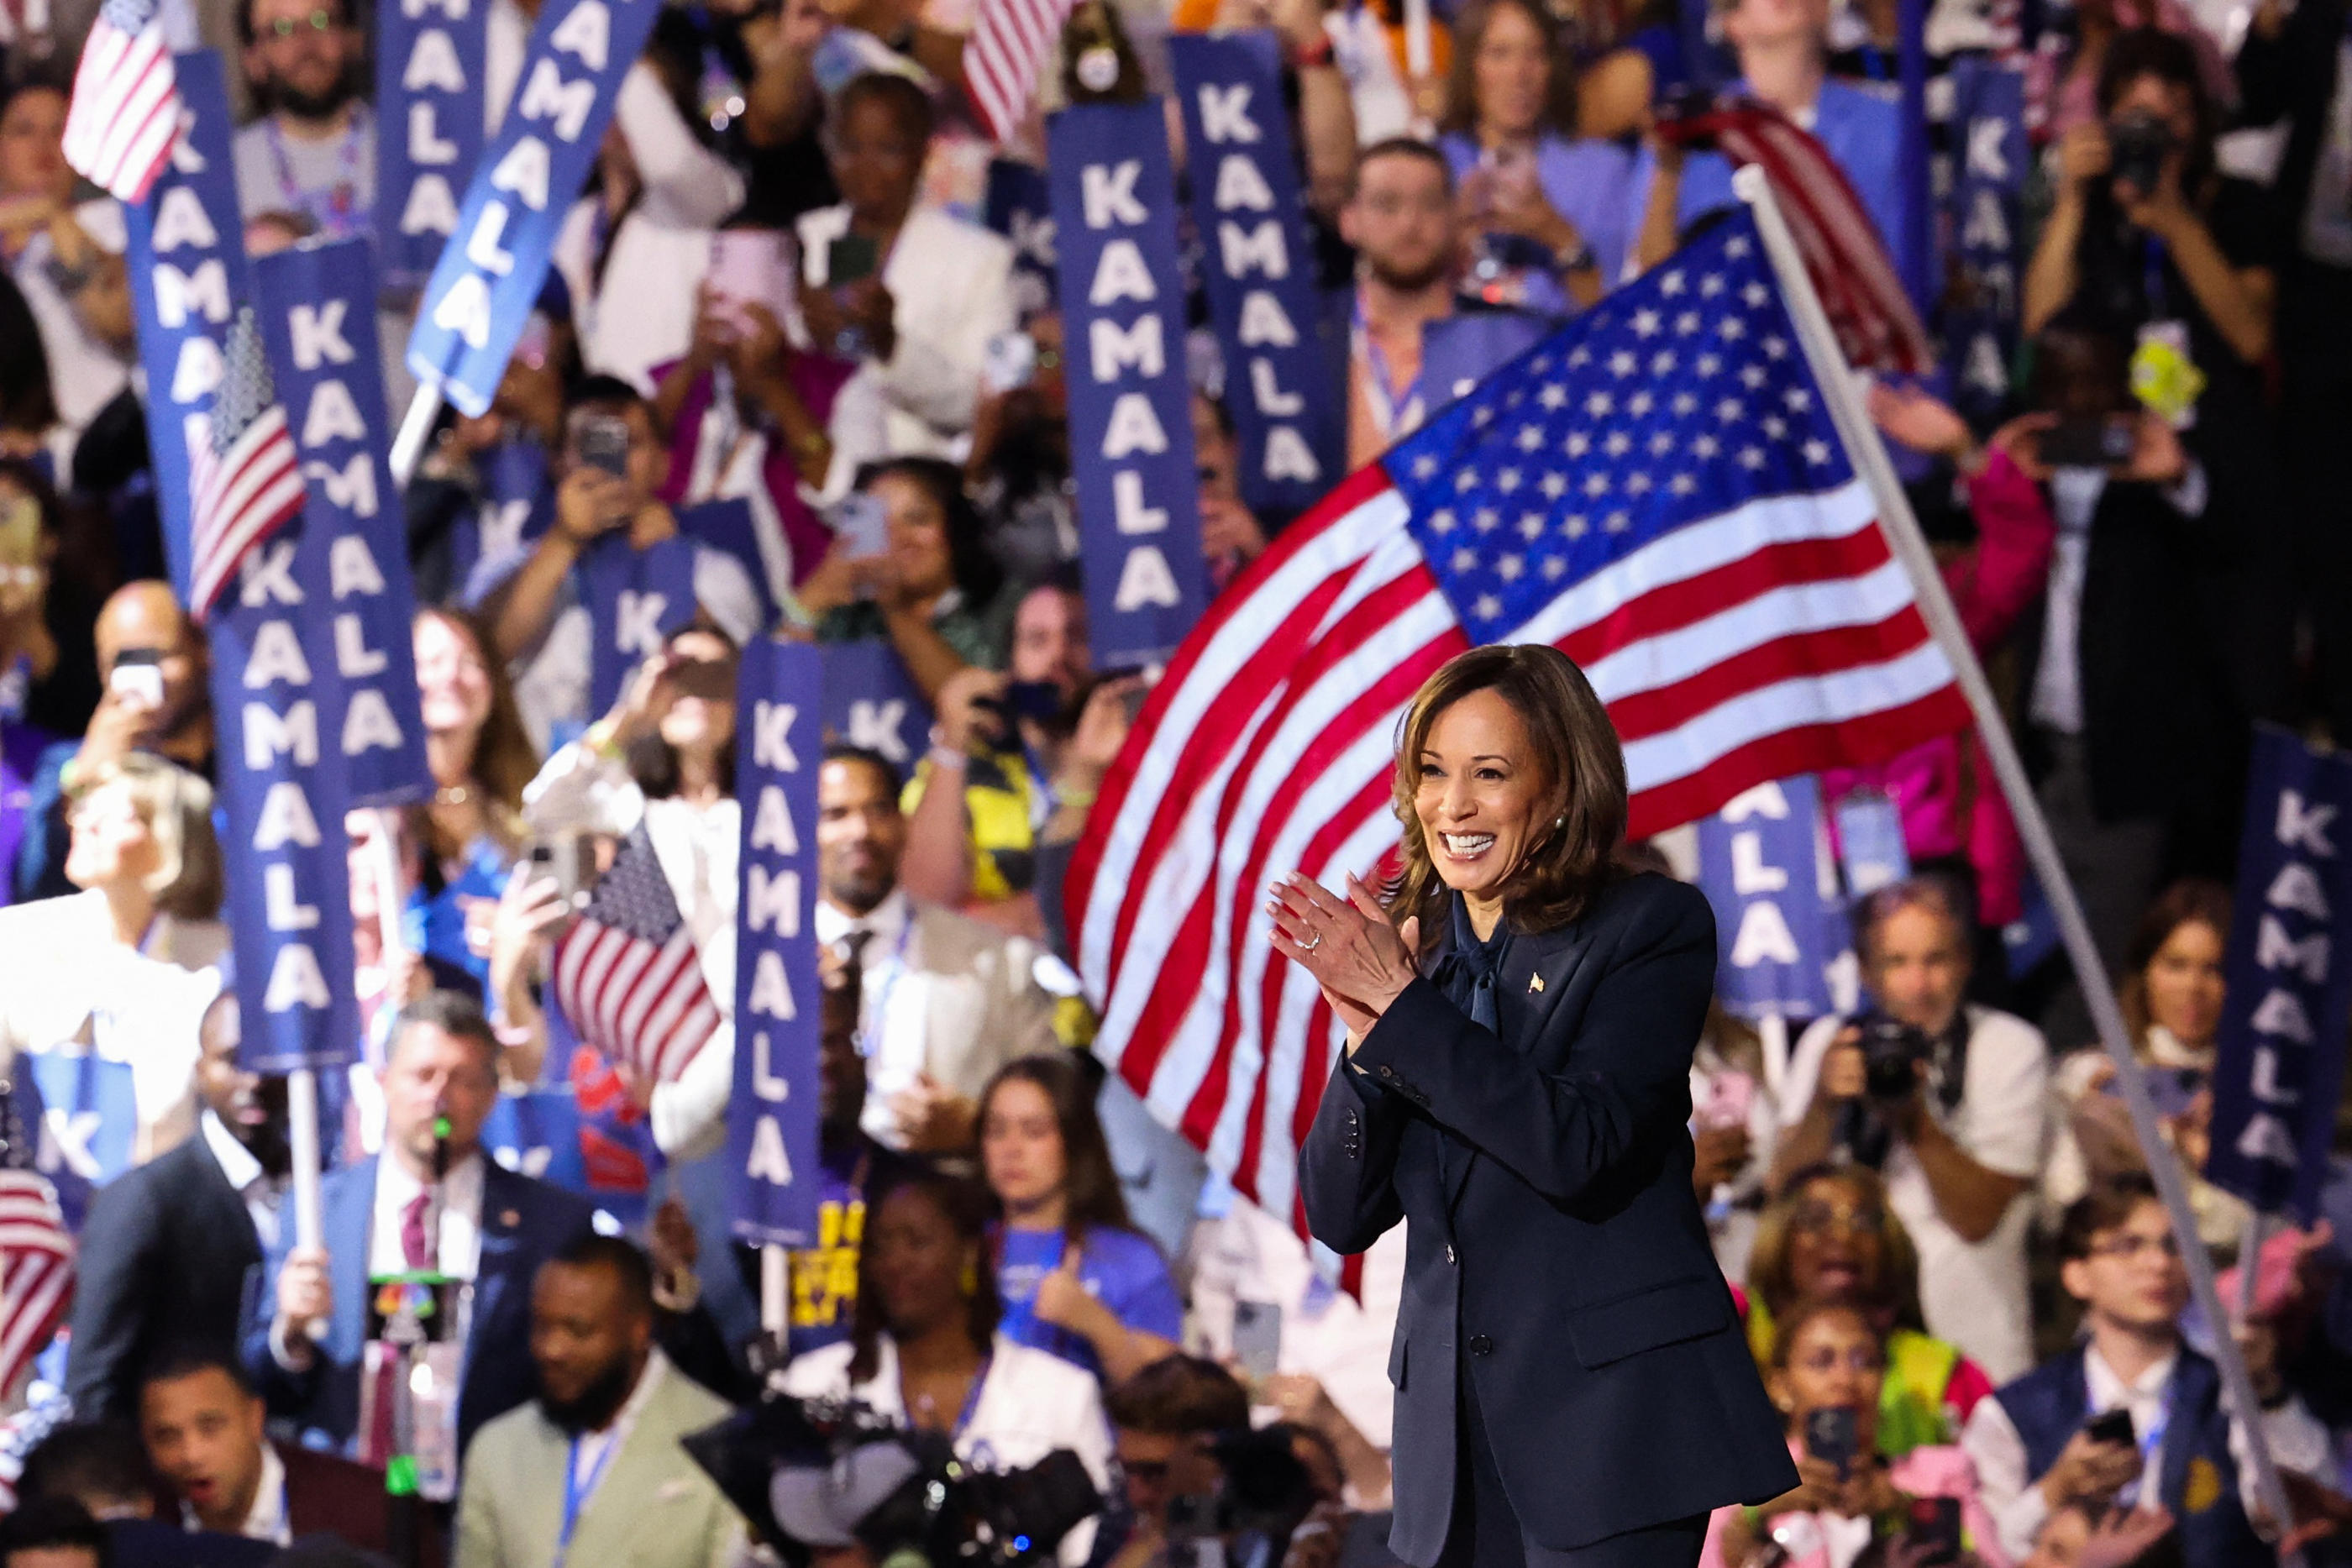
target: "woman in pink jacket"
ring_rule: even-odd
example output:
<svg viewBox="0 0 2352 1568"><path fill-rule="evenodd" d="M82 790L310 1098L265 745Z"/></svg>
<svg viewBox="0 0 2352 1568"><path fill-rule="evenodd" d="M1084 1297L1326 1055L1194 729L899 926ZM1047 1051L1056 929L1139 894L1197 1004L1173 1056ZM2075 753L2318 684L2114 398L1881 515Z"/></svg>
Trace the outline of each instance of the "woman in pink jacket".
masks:
<svg viewBox="0 0 2352 1568"><path fill-rule="evenodd" d="M1769 1546L1779 1546L1790 1568L1852 1568L1874 1544L1894 1542L1924 1529L1921 1521L1957 1513L1960 1550L1982 1568L2009 1568L1993 1521L1979 1498L1973 1466L1960 1448L1943 1445L1920 1446L1890 1464L1877 1453L1876 1428L1885 1360L1885 1341L1862 1311L1852 1305L1817 1301L1796 1309L1780 1326L1767 1387L1785 1419L1789 1446L1801 1479L1799 1488L1759 1506L1719 1508L1711 1518L1699 1568L1742 1568Z"/></svg>
<svg viewBox="0 0 2352 1568"><path fill-rule="evenodd" d="M1881 385L1871 388L1870 412L1888 438L1915 451L1949 460L1959 477L1979 535L1974 548L1945 557L1942 574L1974 648L1981 656L1999 644L2044 588L2055 534L2054 522L2038 487L2010 455L2014 442L2032 439L2035 415L2010 423L1981 447L1958 413L1926 392ZM1926 741L1874 768L1832 769L1822 775L1823 798L1832 804L1856 792L1875 792L1895 803L1911 862L1964 862L1974 872L1979 924L1997 927L2021 917L2025 869L2022 847L1976 733L1972 730Z"/></svg>

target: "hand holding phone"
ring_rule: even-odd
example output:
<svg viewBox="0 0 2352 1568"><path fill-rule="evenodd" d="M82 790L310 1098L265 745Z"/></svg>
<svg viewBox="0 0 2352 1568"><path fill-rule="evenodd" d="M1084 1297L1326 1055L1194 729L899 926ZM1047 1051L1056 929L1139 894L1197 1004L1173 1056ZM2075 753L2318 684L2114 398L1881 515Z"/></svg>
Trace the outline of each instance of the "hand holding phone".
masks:
<svg viewBox="0 0 2352 1568"><path fill-rule="evenodd" d="M1905 1537L1916 1554L1915 1560L1920 1568L1934 1568L1957 1562L1963 1549L1960 1500L1949 1497L1916 1497L1909 1500L1908 1522Z"/></svg>
<svg viewBox="0 0 2352 1568"><path fill-rule="evenodd" d="M1807 1412L1804 1424L1805 1448L1811 1457L1836 1466L1841 1481L1850 1479L1858 1447L1858 1424L1855 1411L1846 1406L1819 1407Z"/></svg>
<svg viewBox="0 0 2352 1568"><path fill-rule="evenodd" d="M1249 1380L1261 1381L1273 1375L1276 1370L1281 1334L1282 1312L1279 1304L1239 1300L1235 1302L1233 1335L1234 1354Z"/></svg>

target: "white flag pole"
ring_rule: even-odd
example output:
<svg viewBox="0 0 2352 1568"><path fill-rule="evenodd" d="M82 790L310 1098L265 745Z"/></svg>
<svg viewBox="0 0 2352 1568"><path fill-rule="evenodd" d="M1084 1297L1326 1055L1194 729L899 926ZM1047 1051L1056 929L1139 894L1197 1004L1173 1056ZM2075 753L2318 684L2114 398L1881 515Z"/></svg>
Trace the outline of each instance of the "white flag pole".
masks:
<svg viewBox="0 0 2352 1568"><path fill-rule="evenodd" d="M324 1246L321 1197L321 1145L316 1071L308 1066L292 1069L287 1075L289 1131L295 1241L299 1248L313 1249Z"/></svg>
<svg viewBox="0 0 2352 1568"><path fill-rule="evenodd" d="M761 1248L761 1279L760 1309L761 1328L782 1347L789 1330L789 1251L782 1245L769 1244Z"/></svg>
<svg viewBox="0 0 2352 1568"><path fill-rule="evenodd" d="M438 416L444 400L438 386L421 383L416 389L390 449L388 464L394 489L404 492L420 463L426 441Z"/></svg>
<svg viewBox="0 0 2352 1568"><path fill-rule="evenodd" d="M1922 615L1950 663L2036 875L2052 906L2061 936L2125 1099L2151 1176L2168 1213L2196 1302L2215 1330L2213 1351L2231 1404L2244 1430L2262 1507L2282 1531L2292 1525L2292 1515L2261 1424L2261 1408L2218 1291L2211 1260L2199 1239L2184 1179L2161 1134L2160 1121L2118 1009L2115 990L2000 709L1969 641L1804 267L1802 258L1760 169L1749 165L1734 173L1734 191L1752 209L1800 340L1849 457L1874 496L1883 533L1908 575Z"/></svg>

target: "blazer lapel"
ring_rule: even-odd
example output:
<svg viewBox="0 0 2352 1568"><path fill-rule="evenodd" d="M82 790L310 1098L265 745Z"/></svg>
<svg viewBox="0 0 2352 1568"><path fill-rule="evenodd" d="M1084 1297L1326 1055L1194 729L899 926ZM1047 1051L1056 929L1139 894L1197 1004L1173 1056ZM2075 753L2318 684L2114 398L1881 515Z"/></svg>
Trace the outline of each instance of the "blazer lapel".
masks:
<svg viewBox="0 0 2352 1568"><path fill-rule="evenodd" d="M478 1364L475 1352L513 1283L510 1277L518 1268L518 1234L526 1196L518 1178L484 1155L484 1175L480 1219L480 1254L474 1284L474 1297L465 1352L468 1376Z"/></svg>
<svg viewBox="0 0 2352 1568"><path fill-rule="evenodd" d="M1506 1045L1524 1054L1531 1053L1553 1007L1563 994L1591 943L1581 921L1554 932L1514 935L1509 939L1496 979L1497 1033ZM1456 1207L1478 1153L1475 1146L1443 1130L1446 1200L1449 1216Z"/></svg>

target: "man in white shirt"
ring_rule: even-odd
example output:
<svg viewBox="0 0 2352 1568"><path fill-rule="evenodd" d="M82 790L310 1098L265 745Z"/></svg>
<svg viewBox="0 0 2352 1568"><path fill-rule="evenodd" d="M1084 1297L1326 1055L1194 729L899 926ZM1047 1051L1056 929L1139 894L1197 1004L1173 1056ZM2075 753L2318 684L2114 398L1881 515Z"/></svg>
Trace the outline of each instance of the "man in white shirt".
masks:
<svg viewBox="0 0 2352 1568"><path fill-rule="evenodd" d="M333 239L371 233L375 180L374 125L367 106L359 97L355 75L364 53L364 36L353 26L341 0L243 0L244 68L257 98L268 106L264 113L236 132L232 150L242 214L248 219L266 213L286 213L304 219L310 232Z"/></svg>
<svg viewBox="0 0 2352 1568"><path fill-rule="evenodd" d="M330 1531L354 1547L379 1552L389 1549L388 1507L383 1475L331 1456L292 1448L282 1450L266 1437L264 1404L230 1364L220 1359L194 1358L163 1367L144 1384L139 1407L141 1433L157 1476L175 1496L183 1527L288 1545L297 1538Z"/></svg>
<svg viewBox="0 0 2352 1568"><path fill-rule="evenodd" d="M277 1249L273 1322L246 1343L245 1362L276 1416L291 1417L306 1440L377 1464L389 1446L390 1366L370 1334L370 1279L436 1271L455 1283L446 1289L458 1347L454 1450L444 1456L450 1469L480 1424L530 1398L528 1284L540 1262L594 1228L587 1201L493 1164L481 1154L480 1131L498 1097L497 1041L476 1003L454 993L435 992L404 1009L392 1034L383 1079L387 1132L377 1158L331 1174L321 1191L325 1248Z"/></svg>
<svg viewBox="0 0 2352 1568"><path fill-rule="evenodd" d="M899 804L902 779L887 758L866 749L830 747L819 775L817 841L821 894L814 918L818 940L848 950L862 977L861 1042L870 1075L864 1129L889 1147L915 1153L961 1152L971 1148L978 1094L997 1068L1020 1056L1056 1049L1053 999L1035 978L1038 948L1025 938L1008 936L945 907L913 902L897 884L908 829Z"/></svg>
<svg viewBox="0 0 2352 1568"><path fill-rule="evenodd" d="M2112 1507L2168 1510L2176 1521L2184 1560L2203 1568L2252 1568L2275 1560L2247 1521L2255 1503L2244 1429L2224 1409L2216 1366L2183 1342L2179 1319L2189 1298L2187 1278L2166 1210L2147 1176L2135 1173L2104 1184L2068 1207L2060 1229L2061 1281L2084 1306L2084 1342L1978 1403L1961 1437L2007 1556L2022 1561L2051 1514L2074 1508L2099 1519ZM2281 1468L2305 1473L2329 1464L2328 1434L2295 1399L2280 1397L2275 1367L2254 1356L2265 1437Z"/></svg>
<svg viewBox="0 0 2352 1568"><path fill-rule="evenodd" d="M2031 1203L2018 1201L2038 1176L2045 1153L2047 1052L2040 1032L2012 1015L1962 1004L1970 973L1972 918L1955 888L1924 877L1882 889L1864 901L1856 921L1856 938L1873 1011L1863 1020L1823 1018L1799 1039L1780 1095L1784 1134L1774 1161L1772 1189L1780 1191L1797 1173L1844 1153L1882 1168L1891 1206L1916 1244L1926 1329L1977 1361L1995 1382L2017 1375L2031 1364L2032 1344L2025 1253Z"/></svg>
<svg viewBox="0 0 2352 1568"><path fill-rule="evenodd" d="M141 1384L156 1368L184 1354L236 1355L249 1283L278 1240L280 1207L289 1165L283 1078L266 1078L239 1067L237 1000L231 993L216 999L204 1016L195 1079L201 1101L200 1134L144 1166L135 1167L97 1193L86 1219L79 1249L66 1385L78 1416L87 1420L130 1414L136 1408Z"/></svg>
<svg viewBox="0 0 2352 1568"><path fill-rule="evenodd" d="M688 1456L679 1439L730 1415L730 1406L677 1371L654 1345L655 1309L650 1266L636 1247L617 1238L591 1237L566 1249L540 1267L532 1288L530 1352L540 1385L537 1399L488 1423L472 1449L460 1504L456 1560L460 1568L718 1568L736 1563L744 1544L741 1521L707 1474Z"/></svg>

